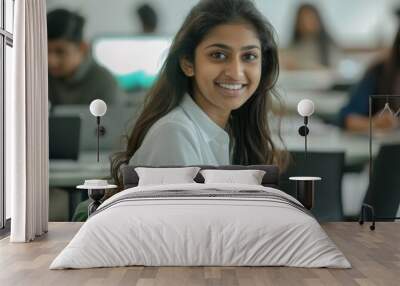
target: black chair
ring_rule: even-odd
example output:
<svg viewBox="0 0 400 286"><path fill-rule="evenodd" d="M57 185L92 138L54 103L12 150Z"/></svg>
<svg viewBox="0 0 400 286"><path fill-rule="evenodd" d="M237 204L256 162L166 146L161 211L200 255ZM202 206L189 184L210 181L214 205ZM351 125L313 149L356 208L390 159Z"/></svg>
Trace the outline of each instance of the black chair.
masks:
<svg viewBox="0 0 400 286"><path fill-rule="evenodd" d="M369 184L366 195L364 199L364 203L373 207L376 220L388 220L393 221L396 217L397 212L400 202L400 176L399 172L400 156L400 145L396 144L391 145L382 145L377 156L373 162L371 175Z"/></svg>
<svg viewBox="0 0 400 286"><path fill-rule="evenodd" d="M343 220L342 198L342 180L344 168L344 152L307 152L307 162L306 160L304 152L291 152L292 160L286 172L281 175L280 184L281 189L296 198L296 185L294 181L289 181L289 177L294 176L315 176L323 178L315 183L314 201L314 205L311 211L319 221L339 221Z"/></svg>

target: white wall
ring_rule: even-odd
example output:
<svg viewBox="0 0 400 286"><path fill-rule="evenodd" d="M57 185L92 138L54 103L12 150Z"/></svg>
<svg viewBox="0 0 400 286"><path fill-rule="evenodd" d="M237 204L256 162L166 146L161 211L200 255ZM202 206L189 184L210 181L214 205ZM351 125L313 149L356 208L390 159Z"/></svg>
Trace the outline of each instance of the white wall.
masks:
<svg viewBox="0 0 400 286"><path fill-rule="evenodd" d="M375 46L377 41L384 39L387 43L391 43L395 31L397 27L397 21L392 11L394 7L400 7L399 0L309 0L305 2L315 4L319 10L328 30L337 41L344 46ZM294 16L296 9L305 0L283 0L279 1L275 0L257 1L260 9L274 25L278 33L281 45L286 45L290 38L294 20Z"/></svg>
<svg viewBox="0 0 400 286"><path fill-rule="evenodd" d="M374 47L383 39L387 45L392 41L393 35L397 26L397 22L391 10L395 7L400 7L399 0L308 0L307 3L315 3L320 10L327 27L335 39L344 46L365 46ZM158 32L162 34L174 34L182 23L184 18L192 6L199 1L195 0L153 0L147 1L129 0L47 0L48 10L58 7L66 7L79 12L87 18L86 35L90 39L99 34L117 33L118 34L135 33L140 31L140 26L138 20L135 16L134 9L137 5L144 2L152 4L158 11L160 24ZM277 31L281 46L285 46L289 40L293 23L294 10L302 0L255 0L256 4L271 22Z"/></svg>

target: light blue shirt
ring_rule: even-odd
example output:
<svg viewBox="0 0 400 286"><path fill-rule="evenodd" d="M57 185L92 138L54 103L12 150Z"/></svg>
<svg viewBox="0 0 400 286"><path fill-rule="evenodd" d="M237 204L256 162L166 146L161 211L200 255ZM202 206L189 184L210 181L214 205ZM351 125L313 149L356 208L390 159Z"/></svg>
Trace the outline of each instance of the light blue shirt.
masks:
<svg viewBox="0 0 400 286"><path fill-rule="evenodd" d="M193 100L190 95L186 94L179 106L175 108L169 113L157 121L148 131L141 145L130 160L130 165L150 165L154 166L171 165L225 165L230 164L229 139L228 133L214 122L208 116Z"/></svg>

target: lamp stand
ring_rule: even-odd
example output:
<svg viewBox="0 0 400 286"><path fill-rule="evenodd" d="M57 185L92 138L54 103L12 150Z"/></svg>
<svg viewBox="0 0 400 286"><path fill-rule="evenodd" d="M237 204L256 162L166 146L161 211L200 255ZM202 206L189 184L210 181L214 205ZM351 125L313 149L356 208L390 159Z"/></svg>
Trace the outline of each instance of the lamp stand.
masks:
<svg viewBox="0 0 400 286"><path fill-rule="evenodd" d="M305 168L307 165L308 150L307 143L307 135L309 134L309 130L307 126L308 124L308 116L304 116L304 125L300 127L298 131L299 133L299 135L303 136L305 139L305 146L304 144L305 150Z"/></svg>
<svg viewBox="0 0 400 286"><path fill-rule="evenodd" d="M100 116L98 116L96 117L97 123L97 133L96 131L97 135L97 162L99 162L99 145L100 129Z"/></svg>
<svg viewBox="0 0 400 286"><path fill-rule="evenodd" d="M307 167L307 159L308 155L307 154L308 150L307 145L307 136L309 132L309 130L307 126L308 124L308 116L305 116L304 119L305 135L304 134L305 140L305 164Z"/></svg>
<svg viewBox="0 0 400 286"><path fill-rule="evenodd" d="M99 206L101 205L101 201L104 197L106 190L104 189L88 189L88 195L93 201L89 204L88 209L88 216L89 216L96 211Z"/></svg>

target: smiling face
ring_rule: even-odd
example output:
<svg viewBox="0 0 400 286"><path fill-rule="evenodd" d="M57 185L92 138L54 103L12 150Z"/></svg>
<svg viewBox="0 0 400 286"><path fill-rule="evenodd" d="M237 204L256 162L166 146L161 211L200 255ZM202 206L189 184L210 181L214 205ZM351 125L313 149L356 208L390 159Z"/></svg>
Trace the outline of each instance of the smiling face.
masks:
<svg viewBox="0 0 400 286"><path fill-rule="evenodd" d="M186 75L193 78L193 96L195 101L209 116L212 120L222 127L225 126L231 111L240 108L253 94L257 88L260 82L262 66L262 60L261 43L252 25L245 23L231 23L217 26L211 30L196 48L195 55L194 64L187 61L181 61L182 68Z"/></svg>

